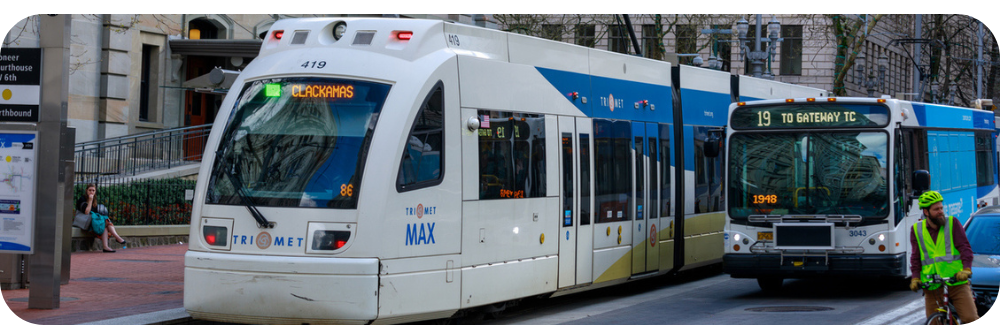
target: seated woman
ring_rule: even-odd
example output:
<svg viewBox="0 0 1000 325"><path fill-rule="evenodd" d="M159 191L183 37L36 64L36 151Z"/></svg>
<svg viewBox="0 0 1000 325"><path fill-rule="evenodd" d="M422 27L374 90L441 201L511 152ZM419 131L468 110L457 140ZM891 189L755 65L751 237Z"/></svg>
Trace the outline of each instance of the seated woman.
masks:
<svg viewBox="0 0 1000 325"><path fill-rule="evenodd" d="M85 195L77 200L76 208L82 213L92 217L90 230L100 236L101 236L103 253L112 253L117 252L108 246L109 234L113 236L120 245L125 245L127 241L118 235L111 221L108 216L97 213L97 209L98 205L96 199L96 184L88 184L86 188Z"/></svg>

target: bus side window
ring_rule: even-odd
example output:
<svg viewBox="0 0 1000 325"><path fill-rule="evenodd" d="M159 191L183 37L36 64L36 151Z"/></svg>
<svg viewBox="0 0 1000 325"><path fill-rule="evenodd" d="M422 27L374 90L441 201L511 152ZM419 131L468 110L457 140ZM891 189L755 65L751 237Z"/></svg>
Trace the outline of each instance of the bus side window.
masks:
<svg viewBox="0 0 1000 325"><path fill-rule="evenodd" d="M402 192L436 185L441 183L443 174L443 129L444 119L443 84L439 82L426 98L415 119L410 132L405 141L400 168L397 179L397 191Z"/></svg>
<svg viewBox="0 0 1000 325"><path fill-rule="evenodd" d="M977 166L977 186L989 186L994 184L994 165L992 151L993 146L991 133L986 132L975 132L975 154Z"/></svg>

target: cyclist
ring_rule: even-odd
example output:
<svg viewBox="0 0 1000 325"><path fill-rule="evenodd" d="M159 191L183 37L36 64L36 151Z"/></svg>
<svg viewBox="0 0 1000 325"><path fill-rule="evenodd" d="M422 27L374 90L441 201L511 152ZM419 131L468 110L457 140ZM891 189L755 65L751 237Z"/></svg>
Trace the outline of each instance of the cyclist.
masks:
<svg viewBox="0 0 1000 325"><path fill-rule="evenodd" d="M943 209L943 197L937 191L928 191L919 196L919 207L923 210L924 218L913 226L910 239L912 253L910 258L912 275L910 289L915 292L919 289L922 282L928 282L934 274L944 278L951 278L957 283L949 284L949 298L963 323L968 323L979 319L968 279L972 276L971 268L973 253L963 227L954 216L945 216ZM942 300L943 289L940 284L935 284L924 290L926 316L930 316L935 312Z"/></svg>

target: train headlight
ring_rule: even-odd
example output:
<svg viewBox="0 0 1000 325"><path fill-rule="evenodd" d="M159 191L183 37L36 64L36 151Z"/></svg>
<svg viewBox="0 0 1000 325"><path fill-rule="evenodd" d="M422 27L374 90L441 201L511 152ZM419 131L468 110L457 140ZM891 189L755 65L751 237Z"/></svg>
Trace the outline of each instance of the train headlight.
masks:
<svg viewBox="0 0 1000 325"><path fill-rule="evenodd" d="M312 250L323 251L331 251L338 250L344 247L350 238L352 232L348 231L324 230L317 230L313 233Z"/></svg>
<svg viewBox="0 0 1000 325"><path fill-rule="evenodd" d="M334 26L333 31L333 35L335 40L338 40L342 38L346 31L346 22L339 22Z"/></svg>

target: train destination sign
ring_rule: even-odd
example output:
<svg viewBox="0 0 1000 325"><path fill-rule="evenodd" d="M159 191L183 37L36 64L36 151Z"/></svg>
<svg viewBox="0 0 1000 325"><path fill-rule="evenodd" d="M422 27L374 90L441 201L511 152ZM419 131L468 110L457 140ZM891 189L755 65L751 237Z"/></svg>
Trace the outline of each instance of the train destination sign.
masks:
<svg viewBox="0 0 1000 325"><path fill-rule="evenodd" d="M887 107L881 105L865 104L821 103L795 103L764 106L747 106L739 107L733 112L732 121L732 127L736 129L758 129L836 127L883 127L887 125L889 119Z"/></svg>
<svg viewBox="0 0 1000 325"><path fill-rule="evenodd" d="M39 122L40 91L41 53L41 48L5 48L0 51L0 122Z"/></svg>

